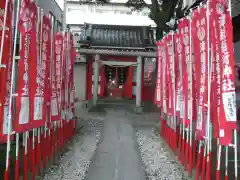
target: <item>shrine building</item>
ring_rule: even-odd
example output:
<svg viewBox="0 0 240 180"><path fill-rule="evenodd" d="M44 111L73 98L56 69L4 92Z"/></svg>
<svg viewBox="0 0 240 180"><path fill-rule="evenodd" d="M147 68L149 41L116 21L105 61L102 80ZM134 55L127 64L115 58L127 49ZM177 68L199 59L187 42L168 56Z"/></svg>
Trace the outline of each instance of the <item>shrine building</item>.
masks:
<svg viewBox="0 0 240 180"><path fill-rule="evenodd" d="M90 24L86 24L81 27L80 33L75 33L74 36L76 46L79 59L75 62L82 62L81 58L86 58L86 100L91 101L96 105L99 99L135 99L137 108L141 108L142 101L149 101L153 100L153 88L151 82L151 73L155 63L156 53L154 33L150 26L126 26L110 25ZM152 66L152 70L148 68Z"/></svg>

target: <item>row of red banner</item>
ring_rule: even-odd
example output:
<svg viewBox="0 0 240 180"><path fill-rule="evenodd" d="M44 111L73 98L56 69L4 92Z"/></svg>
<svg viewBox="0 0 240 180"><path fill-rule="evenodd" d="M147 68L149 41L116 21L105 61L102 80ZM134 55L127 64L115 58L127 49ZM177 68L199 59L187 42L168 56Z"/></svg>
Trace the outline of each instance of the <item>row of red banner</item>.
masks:
<svg viewBox="0 0 240 180"><path fill-rule="evenodd" d="M213 125L215 137L220 139L220 143L224 145L228 145L232 143L232 130L236 128L236 100L234 80L234 60L232 40L232 30L231 18L225 1L213 0L209 4L211 10L211 15L207 16L207 5L194 10L191 18L184 18L179 21L177 32L166 35L161 41L157 43L158 47L158 75L156 88L155 103L160 105L164 113L173 116L175 111L176 115L180 117L180 123L187 127L190 125L190 121L196 121L196 140L203 140L207 135L206 127L208 115Z"/></svg>
<svg viewBox="0 0 240 180"><path fill-rule="evenodd" d="M0 56L2 65L0 69L0 121L0 141L5 142L7 138L8 130L20 133L42 126L53 121L64 120L71 120L73 117L74 95L73 70L74 61L76 53L73 47L73 37L71 33L54 33L50 16L42 14L34 1L26 0L22 0L17 25L20 33L19 52L18 69L12 69L13 62L15 61L16 52L13 52L14 43L13 34L14 27L12 19L13 17L13 4L12 0L1 0L0 5L1 12L0 17L1 24L0 33L0 38L2 41L0 45L2 54ZM14 81L12 78L12 73L17 73L17 81L15 85L16 89L16 94L12 92ZM16 106L14 109L12 102L10 105L10 99L16 95Z"/></svg>
<svg viewBox="0 0 240 180"><path fill-rule="evenodd" d="M173 150L178 150L178 159L189 173L192 177L193 167L196 167L196 180L200 178L208 180L214 179L220 180L221 176L221 147L225 147L225 179L228 179L228 147L234 147L234 177L238 180L237 153L237 125L234 63L233 44L232 23L230 11L228 5L228 1L224 0L211 0L191 11L189 15L178 22L178 29L174 32L167 34L162 40L157 43L158 49L158 71L155 94L155 103L160 107L162 112L160 133L167 141L170 146ZM217 160L216 173L212 173L212 151L213 141L217 142ZM234 142L233 139L233 131L234 133Z"/></svg>

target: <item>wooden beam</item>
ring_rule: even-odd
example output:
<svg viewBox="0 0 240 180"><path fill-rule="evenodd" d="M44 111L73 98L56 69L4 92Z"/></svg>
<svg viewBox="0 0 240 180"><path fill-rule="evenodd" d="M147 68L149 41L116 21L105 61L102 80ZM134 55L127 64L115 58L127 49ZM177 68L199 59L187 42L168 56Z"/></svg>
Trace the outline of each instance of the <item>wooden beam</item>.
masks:
<svg viewBox="0 0 240 180"><path fill-rule="evenodd" d="M107 55L124 56L134 56L139 57L137 56L146 57L150 57L155 58L157 57L157 53L155 52L144 52L128 51L120 51L108 50L104 50L88 49L78 49L78 51L77 52L81 54L90 54L94 55L96 54L103 55Z"/></svg>

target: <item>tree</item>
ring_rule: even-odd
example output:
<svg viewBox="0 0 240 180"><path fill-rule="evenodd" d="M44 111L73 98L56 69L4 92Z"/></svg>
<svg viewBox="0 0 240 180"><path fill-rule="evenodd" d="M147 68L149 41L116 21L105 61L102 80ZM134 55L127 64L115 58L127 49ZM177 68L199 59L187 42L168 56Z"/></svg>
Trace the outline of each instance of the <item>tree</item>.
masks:
<svg viewBox="0 0 240 180"><path fill-rule="evenodd" d="M167 24L171 19L176 20L183 17L185 9L182 10L182 8L183 0L151 0L151 4L147 4L144 0L128 0L128 1L125 6L132 8L133 12L135 10L140 11L144 8L149 8L150 10L149 18L153 20L156 24L156 39L158 40L162 38L163 34L163 32L167 32L171 29L174 29L176 25L174 22L173 27L172 27Z"/></svg>

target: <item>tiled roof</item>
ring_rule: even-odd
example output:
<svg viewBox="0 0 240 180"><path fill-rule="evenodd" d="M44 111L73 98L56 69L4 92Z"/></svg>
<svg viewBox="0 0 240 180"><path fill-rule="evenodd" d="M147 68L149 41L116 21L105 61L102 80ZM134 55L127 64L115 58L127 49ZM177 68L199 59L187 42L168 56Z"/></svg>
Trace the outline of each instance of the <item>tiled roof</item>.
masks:
<svg viewBox="0 0 240 180"><path fill-rule="evenodd" d="M86 24L81 28L80 33L75 33L74 35L79 45L88 45L92 47L105 47L124 48L137 49L151 47L155 47L154 35L153 31L151 27L145 26L128 26L106 25L90 24Z"/></svg>

